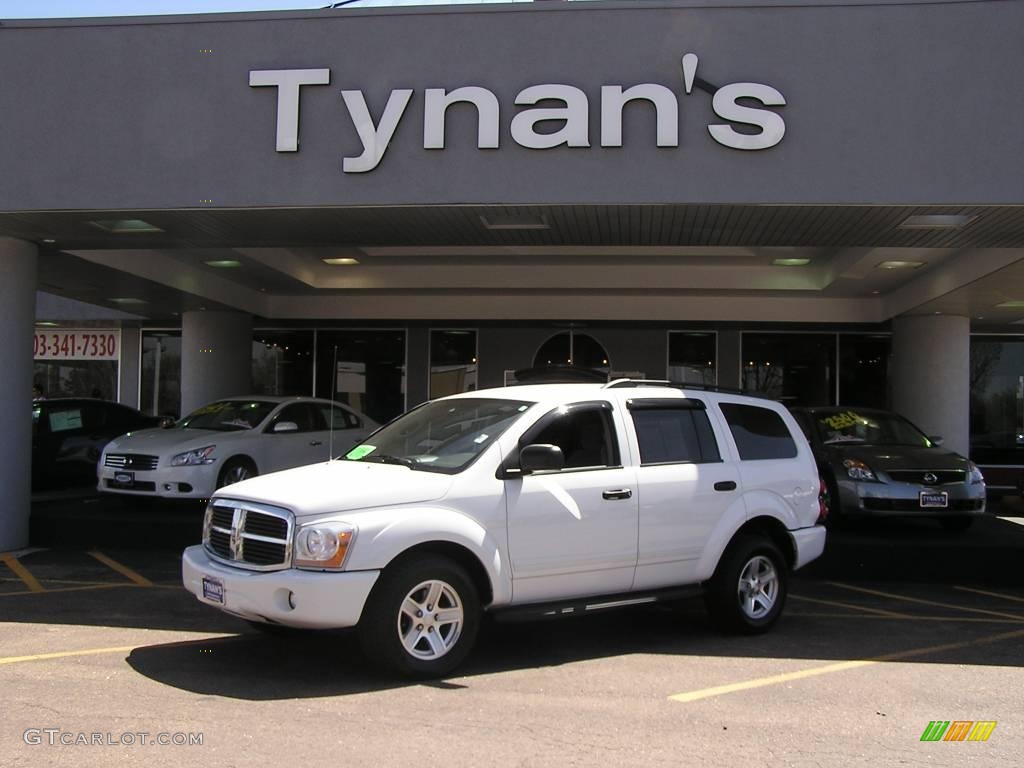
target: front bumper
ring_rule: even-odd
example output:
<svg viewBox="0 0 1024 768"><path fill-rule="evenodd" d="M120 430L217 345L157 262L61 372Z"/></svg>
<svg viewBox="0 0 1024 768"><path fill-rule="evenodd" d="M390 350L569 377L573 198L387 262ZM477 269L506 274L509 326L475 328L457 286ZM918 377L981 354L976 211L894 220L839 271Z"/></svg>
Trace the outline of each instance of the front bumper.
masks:
<svg viewBox="0 0 1024 768"><path fill-rule="evenodd" d="M926 518L980 516L986 513L986 487L984 483L972 484L960 483L927 487L918 484L895 482L861 482L841 479L838 483L842 515L853 517L922 517ZM948 507L921 507L920 502L921 491L948 493Z"/></svg>
<svg viewBox="0 0 1024 768"><path fill-rule="evenodd" d="M185 549L182 559L182 577L185 588L202 602L248 620L276 623L299 628L324 629L351 627L357 624L368 596L379 575L380 571L316 572L288 569L266 572L252 571L226 566L212 559L200 544ZM223 604L203 598L203 576L218 580L223 586Z"/></svg>
<svg viewBox="0 0 1024 768"><path fill-rule="evenodd" d="M214 464L208 465L177 467L160 467L152 471L128 470L134 481L129 485L116 484L116 475L125 471L102 466L98 467L98 480L97 489L101 492L139 496L187 499L208 499L216 489L217 478L221 465L219 461Z"/></svg>

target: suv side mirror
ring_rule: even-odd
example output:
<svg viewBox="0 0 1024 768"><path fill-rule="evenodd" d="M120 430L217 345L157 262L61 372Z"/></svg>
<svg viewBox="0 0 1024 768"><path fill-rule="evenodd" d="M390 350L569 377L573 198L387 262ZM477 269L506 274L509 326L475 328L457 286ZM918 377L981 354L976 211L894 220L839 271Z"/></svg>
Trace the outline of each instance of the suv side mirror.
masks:
<svg viewBox="0 0 1024 768"><path fill-rule="evenodd" d="M522 448L520 452L520 468L522 475L538 471L561 470L565 464L564 456L562 450L557 446L549 444L531 444Z"/></svg>
<svg viewBox="0 0 1024 768"><path fill-rule="evenodd" d="M936 446L942 446L944 442L944 438L939 435L929 435L927 439Z"/></svg>
<svg viewBox="0 0 1024 768"><path fill-rule="evenodd" d="M277 423L272 427L272 432L276 433L291 432L295 432L299 431L297 423L289 421L282 421Z"/></svg>

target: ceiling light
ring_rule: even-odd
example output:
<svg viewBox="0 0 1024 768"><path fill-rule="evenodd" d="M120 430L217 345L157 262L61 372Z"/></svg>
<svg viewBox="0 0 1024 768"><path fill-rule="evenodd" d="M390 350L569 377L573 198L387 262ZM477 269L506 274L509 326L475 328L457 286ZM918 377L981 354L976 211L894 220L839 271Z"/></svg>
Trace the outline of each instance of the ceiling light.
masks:
<svg viewBox="0 0 1024 768"><path fill-rule="evenodd" d="M111 220L104 220L90 221L89 223L94 226L105 231L116 234L147 233L155 233L165 231L147 222L140 219L113 219Z"/></svg>
<svg viewBox="0 0 1024 768"><path fill-rule="evenodd" d="M961 228L976 219L977 215L954 214L929 214L925 215L911 215L897 226L908 229Z"/></svg>
<svg viewBox="0 0 1024 768"><path fill-rule="evenodd" d="M109 302L121 305L140 305L145 304L148 302L141 299L129 297L116 297L114 298L108 298Z"/></svg>
<svg viewBox="0 0 1024 768"><path fill-rule="evenodd" d="M998 308L1002 308L1019 309L1024 308L1024 300L1008 300L995 305Z"/></svg>
<svg viewBox="0 0 1024 768"><path fill-rule="evenodd" d="M479 217L486 229L493 230L546 230L550 228L546 216L531 216L491 214Z"/></svg>
<svg viewBox="0 0 1024 768"><path fill-rule="evenodd" d="M333 266L348 266L357 265L360 263L357 259L349 257L339 257L335 258L324 258L320 259L326 264Z"/></svg>
<svg viewBox="0 0 1024 768"><path fill-rule="evenodd" d="M877 264L876 267L882 269L915 269L924 265L924 262L918 261L888 260Z"/></svg>
<svg viewBox="0 0 1024 768"><path fill-rule="evenodd" d="M777 258L772 261L773 266L794 267L808 265L812 260L808 258Z"/></svg>
<svg viewBox="0 0 1024 768"><path fill-rule="evenodd" d="M223 259L221 260L212 260L203 262L208 266L216 268L236 268L241 266L241 262L233 259Z"/></svg>
<svg viewBox="0 0 1024 768"><path fill-rule="evenodd" d="M42 243L47 244L55 244L56 240L52 238L44 238L43 240L42 238Z"/></svg>
<svg viewBox="0 0 1024 768"><path fill-rule="evenodd" d="M59 327L59 323L51 321L37 321L34 326L41 327Z"/></svg>

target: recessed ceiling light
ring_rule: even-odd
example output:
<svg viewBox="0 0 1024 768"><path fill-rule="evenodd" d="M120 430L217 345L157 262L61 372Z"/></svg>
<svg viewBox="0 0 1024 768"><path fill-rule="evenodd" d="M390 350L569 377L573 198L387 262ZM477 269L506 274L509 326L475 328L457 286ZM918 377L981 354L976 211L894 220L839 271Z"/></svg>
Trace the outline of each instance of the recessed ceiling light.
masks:
<svg viewBox="0 0 1024 768"><path fill-rule="evenodd" d="M914 215L910 216L897 226L901 228L914 229L953 228L961 228L976 219L977 215L954 214L927 214L925 215Z"/></svg>
<svg viewBox="0 0 1024 768"><path fill-rule="evenodd" d="M874 290L870 292L874 295L876 295L880 294L880 292L879 290Z"/></svg>
<svg viewBox="0 0 1024 768"><path fill-rule="evenodd" d="M53 244L57 241L56 240L52 238L43 238L41 242L45 244Z"/></svg>
<svg viewBox="0 0 1024 768"><path fill-rule="evenodd" d="M105 231L116 234L149 233L155 233L165 231L158 227L140 219L114 219L110 220L104 220L90 221L89 223L94 226Z"/></svg>
<svg viewBox="0 0 1024 768"><path fill-rule="evenodd" d="M223 259L221 260L212 260L203 262L207 265L216 268L236 268L241 266L241 262L233 259Z"/></svg>
<svg viewBox="0 0 1024 768"><path fill-rule="evenodd" d="M360 263L357 259L349 257L339 257L335 258L322 258L321 260L326 264L333 266L348 266L357 265Z"/></svg>
<svg viewBox="0 0 1024 768"><path fill-rule="evenodd" d="M546 216L503 215L499 214L488 214L479 217L483 225L490 230L546 230L550 228Z"/></svg>
<svg viewBox="0 0 1024 768"><path fill-rule="evenodd" d="M122 305L140 305L145 304L148 302L141 299L130 297L115 297L113 298L108 298L109 302Z"/></svg>
<svg viewBox="0 0 1024 768"><path fill-rule="evenodd" d="M772 261L773 266L793 267L800 266L805 266L811 262L811 259L807 258L777 258Z"/></svg>
<svg viewBox="0 0 1024 768"><path fill-rule="evenodd" d="M1024 308L1024 300L1008 300L995 305L998 308L1006 308L1017 309Z"/></svg>
<svg viewBox="0 0 1024 768"><path fill-rule="evenodd" d="M51 321L37 321L34 326L41 327L59 327L59 323Z"/></svg>
<svg viewBox="0 0 1024 768"><path fill-rule="evenodd" d="M876 266L881 269L915 269L924 265L924 262L918 261L892 260L889 260L878 263Z"/></svg>

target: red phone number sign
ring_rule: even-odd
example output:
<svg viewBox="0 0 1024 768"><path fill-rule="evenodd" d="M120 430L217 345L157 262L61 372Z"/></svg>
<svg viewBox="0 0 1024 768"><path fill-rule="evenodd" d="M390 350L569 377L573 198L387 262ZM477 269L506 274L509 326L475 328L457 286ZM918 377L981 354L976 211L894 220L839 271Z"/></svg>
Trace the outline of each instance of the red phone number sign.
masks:
<svg viewBox="0 0 1024 768"><path fill-rule="evenodd" d="M37 332L34 336L34 356L36 360L119 360L120 330L63 330L59 332Z"/></svg>

